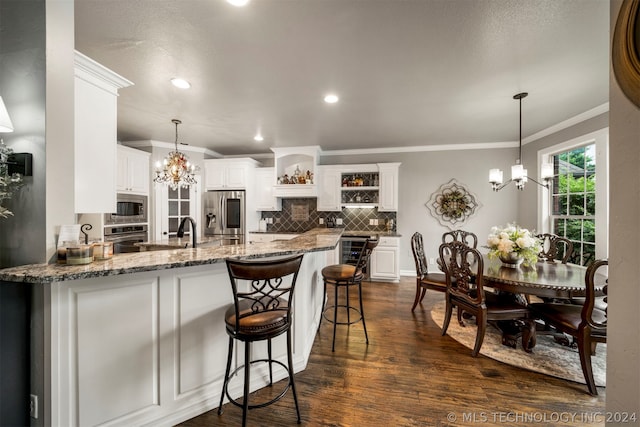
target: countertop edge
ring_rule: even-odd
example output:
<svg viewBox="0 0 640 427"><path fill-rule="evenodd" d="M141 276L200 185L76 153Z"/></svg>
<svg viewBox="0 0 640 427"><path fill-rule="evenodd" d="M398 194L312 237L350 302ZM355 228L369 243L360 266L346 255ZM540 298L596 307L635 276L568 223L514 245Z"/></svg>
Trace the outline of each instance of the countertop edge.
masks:
<svg viewBox="0 0 640 427"><path fill-rule="evenodd" d="M370 236L391 237L402 237L402 235L395 231L357 230L347 230L342 227L335 227L333 228L321 228L319 229L332 230L336 230L341 231L343 236ZM302 234L306 232L302 231L262 231L252 230L248 233L255 234L264 234L271 235L288 234L286 235L295 234Z"/></svg>
<svg viewBox="0 0 640 427"><path fill-rule="evenodd" d="M111 259L103 261L95 261L89 264L82 265L35 264L13 267L0 270L0 281L43 284L57 282L161 270L219 263L229 259L252 259L276 256L283 256L311 252L331 250L336 247L342 234L342 229L317 228L306 232L291 240L285 241L202 248L176 249L115 255Z"/></svg>

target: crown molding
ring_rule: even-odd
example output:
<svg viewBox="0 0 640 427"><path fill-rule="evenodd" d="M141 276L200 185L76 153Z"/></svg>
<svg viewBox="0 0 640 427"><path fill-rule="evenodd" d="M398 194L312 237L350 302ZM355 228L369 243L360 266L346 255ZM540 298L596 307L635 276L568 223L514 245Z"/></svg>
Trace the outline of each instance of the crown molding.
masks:
<svg viewBox="0 0 640 427"><path fill-rule="evenodd" d="M531 142L536 141L545 137L583 122L609 111L609 102L605 103L575 116L550 127L542 130L523 139L522 143L524 145Z"/></svg>
<svg viewBox="0 0 640 427"><path fill-rule="evenodd" d="M134 148L155 147L168 149L175 150L175 143L170 143L161 141L153 140L140 140L136 141L122 141L120 145L128 146ZM213 158L224 158L225 156L215 151L206 148L194 146L178 143L178 147L181 151L198 153L202 153Z"/></svg>

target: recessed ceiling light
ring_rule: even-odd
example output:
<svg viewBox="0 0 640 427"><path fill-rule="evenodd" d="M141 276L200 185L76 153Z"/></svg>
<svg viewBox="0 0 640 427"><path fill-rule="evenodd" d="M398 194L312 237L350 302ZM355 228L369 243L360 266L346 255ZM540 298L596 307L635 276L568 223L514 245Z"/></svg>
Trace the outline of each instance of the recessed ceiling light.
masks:
<svg viewBox="0 0 640 427"><path fill-rule="evenodd" d="M240 7L246 6L249 2L251 0L227 0L228 3L235 6Z"/></svg>
<svg viewBox="0 0 640 427"><path fill-rule="evenodd" d="M333 94L329 94L324 97L324 101L331 104L336 103L339 101L339 97L337 95Z"/></svg>
<svg viewBox="0 0 640 427"><path fill-rule="evenodd" d="M187 81L181 78L173 78L172 77L171 82L175 87L183 89L187 89L191 87L191 84Z"/></svg>
<svg viewBox="0 0 640 427"><path fill-rule="evenodd" d="M254 138L255 141L260 142L264 140L263 136L259 133L255 135Z"/></svg>

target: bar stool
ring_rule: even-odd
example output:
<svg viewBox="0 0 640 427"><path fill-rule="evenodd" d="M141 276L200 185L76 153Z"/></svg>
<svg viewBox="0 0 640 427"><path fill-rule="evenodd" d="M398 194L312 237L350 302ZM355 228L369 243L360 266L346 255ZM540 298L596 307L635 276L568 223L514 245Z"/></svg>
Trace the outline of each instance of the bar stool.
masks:
<svg viewBox="0 0 640 427"><path fill-rule="evenodd" d="M226 262L232 288L234 303L229 306L225 314L226 331L229 336L229 348L225 375L218 414L223 414L222 405L225 395L233 405L243 408L242 426L246 425L247 410L261 408L280 400L291 387L297 414L297 423L301 422L300 414L294 380L291 333L292 317L291 308L295 285L303 254L287 258L244 261L230 260ZM269 368L269 387L273 382L272 364L278 364L287 371L289 382L282 392L273 399L263 403L249 405L249 392L251 364L267 363ZM230 377L236 374L240 369L244 369L244 390L242 403L232 399L228 391ZM272 358L271 340L286 332L287 338L287 353L288 365ZM244 365L237 368L230 375L234 340L239 340L245 343L244 356ZM267 340L268 359L251 360L251 343Z"/></svg>
<svg viewBox="0 0 640 427"><path fill-rule="evenodd" d="M350 325L362 321L366 342L369 343L363 307L362 296L362 281L364 277L364 272L372 252L378 243L378 239L367 239L364 243L359 255L356 265L346 264L341 264L331 265L323 268L321 273L323 277L325 299L323 300L322 315L320 321L320 325L322 321L322 317L333 324L333 328L332 351L335 351L335 343L336 329L337 325ZM350 305L349 290L351 286L357 286L359 295L359 309ZM325 308L327 285L334 285L334 305ZM340 288L345 288L345 304L338 304L338 292ZM338 310L341 308L345 310L347 319L346 321L338 321ZM325 313L333 309L333 319L329 318ZM351 311L356 313L358 317L351 321Z"/></svg>

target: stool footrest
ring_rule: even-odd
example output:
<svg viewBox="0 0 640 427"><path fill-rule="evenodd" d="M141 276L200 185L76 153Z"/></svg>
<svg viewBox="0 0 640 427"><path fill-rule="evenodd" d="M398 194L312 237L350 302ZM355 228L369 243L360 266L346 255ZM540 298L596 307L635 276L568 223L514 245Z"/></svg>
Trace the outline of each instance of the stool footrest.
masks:
<svg viewBox="0 0 640 427"><path fill-rule="evenodd" d="M253 409L265 407L274 403L280 400L287 392L291 386L291 374L289 370L285 364L277 360L272 360L271 362L279 365L284 368L288 375L288 382L286 386L280 394L272 399L266 402L254 404L250 404L247 409ZM238 401L231 398L228 391L229 381L226 386L224 392L228 399L230 403L238 407L243 407L243 403L238 402ZM241 365L229 374L229 378L236 376L237 372L245 368L245 366ZM258 359L250 362L250 366L256 363L269 363L269 359ZM271 386L272 384L268 385Z"/></svg>
<svg viewBox="0 0 640 427"><path fill-rule="evenodd" d="M338 305L336 306L328 306L323 312L323 316L329 323L334 323L333 319L327 316L327 311L339 308L343 308L354 311L359 317L353 320L349 321L336 321L335 323L339 325L350 325L362 321L363 317L361 311L356 308L351 306L343 305Z"/></svg>

